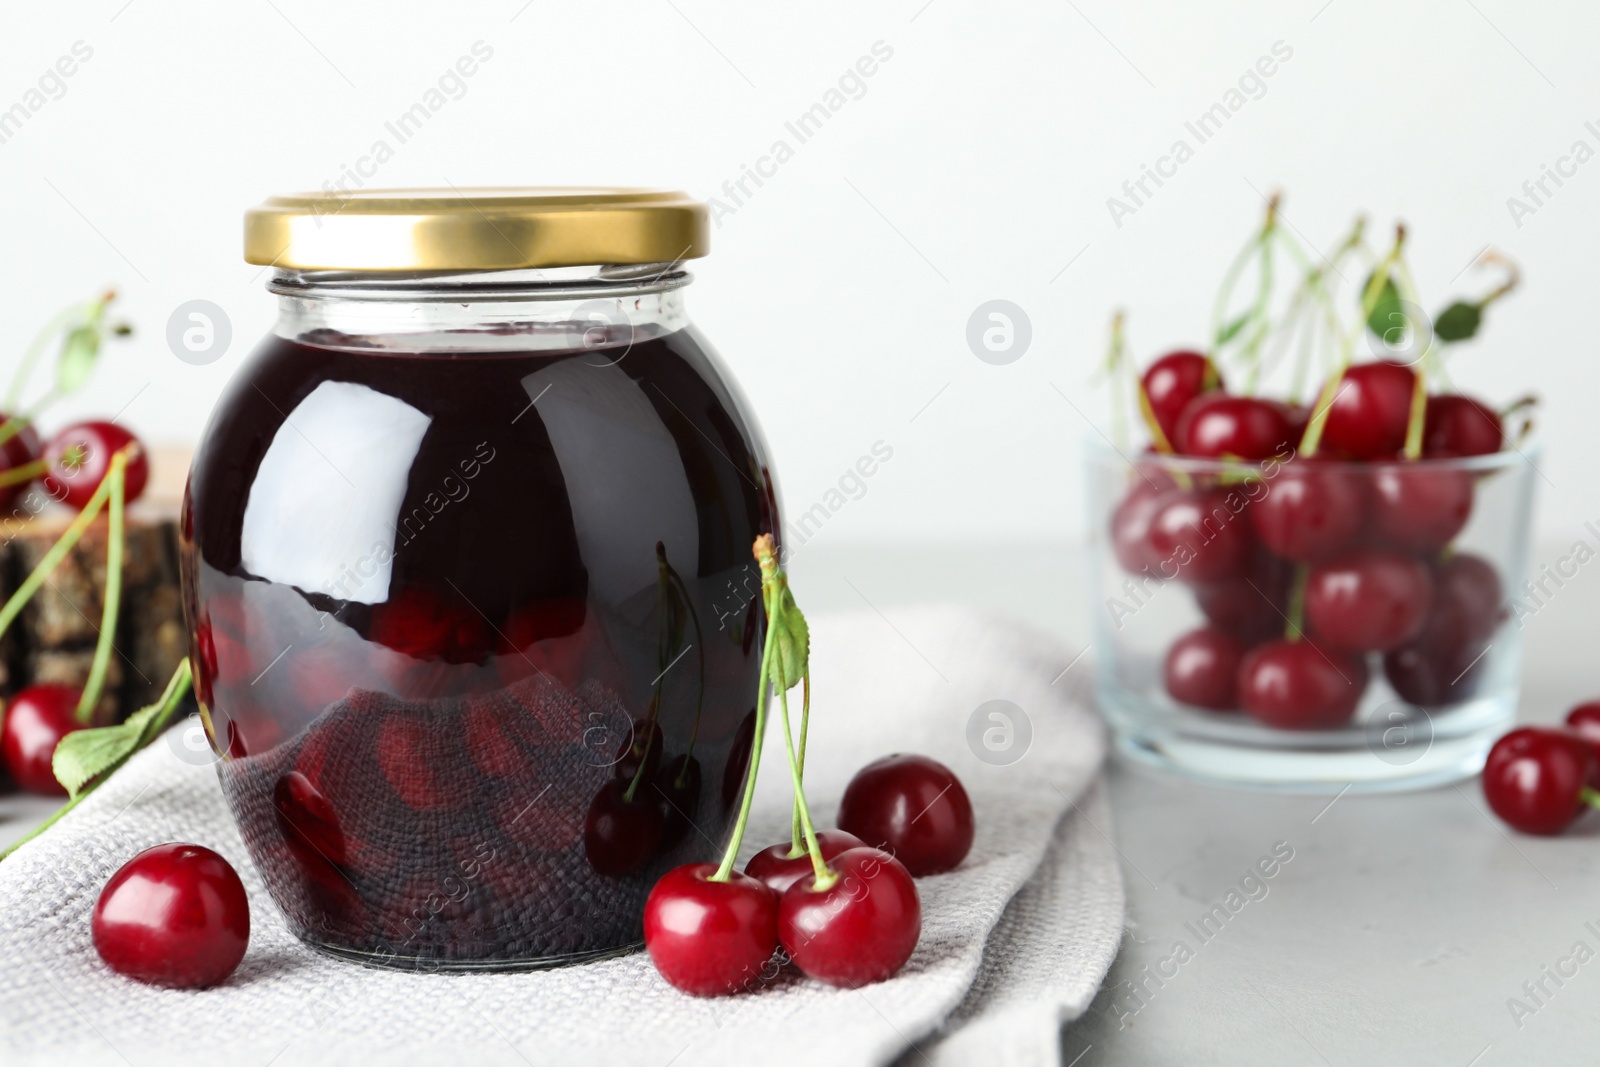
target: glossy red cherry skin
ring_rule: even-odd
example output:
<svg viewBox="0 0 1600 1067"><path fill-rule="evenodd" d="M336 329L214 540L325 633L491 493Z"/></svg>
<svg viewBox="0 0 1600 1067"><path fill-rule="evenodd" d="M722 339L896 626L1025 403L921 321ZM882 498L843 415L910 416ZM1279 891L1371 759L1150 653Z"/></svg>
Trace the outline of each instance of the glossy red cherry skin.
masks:
<svg viewBox="0 0 1600 1067"><path fill-rule="evenodd" d="M66 734L82 728L74 714L81 694L77 688L58 684L39 684L27 687L17 693L5 704L3 727L0 731L0 756L14 781L27 791L46 796L66 796L66 791L55 778L52 767L52 758L57 744Z"/></svg>
<svg viewBox="0 0 1600 1067"><path fill-rule="evenodd" d="M1596 748L1600 754L1600 701L1590 701L1575 706L1568 714L1565 720L1569 729Z"/></svg>
<svg viewBox="0 0 1600 1067"><path fill-rule="evenodd" d="M1151 551L1158 560L1153 572L1161 578L1176 577L1191 583L1211 583L1238 576L1248 569L1252 548L1249 524L1229 506L1229 493L1221 488L1189 492L1175 492L1164 496L1151 519L1147 540Z"/></svg>
<svg viewBox="0 0 1600 1067"><path fill-rule="evenodd" d="M1482 778L1484 795L1492 810L1506 823L1527 834L1556 835L1573 823L1588 807L1583 797L1584 788L1594 786L1600 773L1600 764L1592 747L1580 737L1564 730L1540 727L1525 727L1513 730L1496 742L1488 755Z"/></svg>
<svg viewBox="0 0 1600 1067"><path fill-rule="evenodd" d="M1135 482L1113 510L1110 527L1110 541L1113 553L1123 569L1135 575L1154 568L1162 559L1151 546L1149 538L1151 522L1173 488L1163 476L1149 480L1141 479Z"/></svg>
<svg viewBox="0 0 1600 1067"><path fill-rule="evenodd" d="M1233 396L1219 392L1211 392L1196 398L1184 410L1175 428L1177 450L1184 455L1215 458L1230 457L1245 460L1261 460L1283 452L1290 444L1290 429L1287 417L1280 406L1260 399Z"/></svg>
<svg viewBox="0 0 1600 1067"><path fill-rule="evenodd" d="M1245 573L1237 577L1192 587L1196 604L1213 626L1250 644L1283 634L1288 616L1288 599L1293 579L1293 565L1266 552L1254 552Z"/></svg>
<svg viewBox="0 0 1600 1067"><path fill-rule="evenodd" d="M604 784L591 803L584 825L584 846L586 858L596 872L608 877L623 877L640 872L660 850L666 828L662 807L650 796L649 783L642 783L633 800L626 796L630 783L617 778Z"/></svg>
<svg viewBox="0 0 1600 1067"><path fill-rule="evenodd" d="M1385 543L1415 553L1432 555L1453 541L1465 526L1473 510L1474 478L1469 471L1432 464L1400 463L1384 465L1373 472L1370 509L1374 535Z"/></svg>
<svg viewBox="0 0 1600 1067"><path fill-rule="evenodd" d="M1211 627L1201 627L1182 636L1170 646L1164 661L1163 680L1168 694L1179 703L1215 710L1228 710L1237 707L1237 680L1239 667L1246 650L1244 644L1235 637Z"/></svg>
<svg viewBox="0 0 1600 1067"><path fill-rule="evenodd" d="M1364 525L1368 494L1359 474L1343 467L1302 459L1291 464L1266 484L1266 494L1251 502L1247 510L1254 531L1260 542L1280 557L1297 561L1313 561L1330 557L1349 546Z"/></svg>
<svg viewBox="0 0 1600 1067"><path fill-rule="evenodd" d="M1225 389L1220 373L1212 362L1200 352L1180 350L1166 354L1152 363L1142 377L1143 388L1155 420L1169 443L1176 445L1175 437L1178 420L1189 403L1204 392Z"/></svg>
<svg viewBox="0 0 1600 1067"><path fill-rule="evenodd" d="M191 844L169 843L142 851L117 870L101 892L92 914L92 938L98 954L112 970L141 982L176 988L200 988L219 984L231 975L245 954L250 934L249 903L240 878L228 861L210 849Z"/></svg>
<svg viewBox="0 0 1600 1067"><path fill-rule="evenodd" d="M46 491L57 500L79 510L90 500L109 470L113 454L129 445L138 443L135 436L117 424L101 421L91 421L70 426L53 435L45 445L42 458L50 465L44 481ZM147 451L141 447L132 454L126 466L124 488L125 500L130 503L141 496L148 482L149 464Z"/></svg>
<svg viewBox="0 0 1600 1067"><path fill-rule="evenodd" d="M1335 389L1335 398L1328 411L1321 440L1321 446L1345 453L1356 459L1371 459L1392 455L1403 448L1415 381L1414 372L1408 366L1387 362L1374 362L1348 367Z"/></svg>
<svg viewBox="0 0 1600 1067"><path fill-rule="evenodd" d="M968 794L955 774L941 763L921 755L893 754L870 763L855 774L842 797L837 821L838 827L873 848L881 849L896 857L912 875L920 877L955 869L970 851L975 832L973 809Z"/></svg>
<svg viewBox="0 0 1600 1067"><path fill-rule="evenodd" d="M695 996L725 995L756 987L777 948L778 897L765 883L734 871L727 882L710 881L718 866L710 862L675 867L657 882L645 903L644 934L647 951L658 971L672 986Z"/></svg>
<svg viewBox="0 0 1600 1067"><path fill-rule="evenodd" d="M1432 583L1427 566L1409 555L1378 549L1357 550L1311 568L1306 587L1305 617L1311 631L1324 643L1355 651L1382 651L1402 646L1418 634L1431 603Z"/></svg>
<svg viewBox="0 0 1600 1067"><path fill-rule="evenodd" d="M36 432L30 425L9 437L0 448L0 472L8 471L29 464L39 457L42 445ZM27 488L27 483L18 483L0 488L0 507L10 507ZM0 412L0 426L4 426L11 417Z"/></svg>
<svg viewBox="0 0 1600 1067"><path fill-rule="evenodd" d="M1266 724L1282 729L1330 729L1345 725L1354 713L1366 688L1368 672L1363 658L1304 638L1295 642L1280 640L1261 645L1247 653L1241 663L1238 686L1240 707Z"/></svg>
<svg viewBox="0 0 1600 1067"><path fill-rule="evenodd" d="M819 892L810 878L797 880L780 898L778 916L779 941L787 954L804 973L834 986L855 988L891 977L907 962L915 949L921 930L920 902L912 876L898 860L877 848L862 848L843 851L829 865L840 876L832 886Z"/></svg>
<svg viewBox="0 0 1600 1067"><path fill-rule="evenodd" d="M808 850L797 857L789 857L791 844L781 843L769 847L756 854L746 865L745 873L769 886L776 894L783 894L795 881L813 876L814 868ZM864 843L852 834L835 829L817 831L818 844L825 863L848 849L864 847Z"/></svg>
<svg viewBox="0 0 1600 1067"><path fill-rule="evenodd" d="M1503 446L1503 423L1498 413L1482 402L1467 396L1455 394L1442 394L1430 397L1427 402L1424 423L1423 452L1425 456L1473 456L1498 452Z"/></svg>
<svg viewBox="0 0 1600 1067"><path fill-rule="evenodd" d="M1423 708L1444 707L1469 699L1476 693L1479 680L1488 658L1485 653L1505 613L1502 603L1502 586L1495 568L1480 556L1459 552L1433 569L1433 599L1423 626L1414 639L1384 655L1384 673L1400 698Z"/></svg>

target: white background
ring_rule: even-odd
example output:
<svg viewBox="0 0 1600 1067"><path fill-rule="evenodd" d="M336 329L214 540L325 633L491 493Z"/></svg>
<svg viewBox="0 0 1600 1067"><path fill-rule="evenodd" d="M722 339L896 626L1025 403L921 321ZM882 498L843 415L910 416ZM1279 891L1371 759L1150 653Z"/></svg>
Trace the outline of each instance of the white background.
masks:
<svg viewBox="0 0 1600 1067"><path fill-rule="evenodd" d="M367 185L658 184L709 197L759 157L878 40L894 55L796 156L715 231L713 257L698 264L689 307L750 394L776 455L791 515L811 505L880 438L895 455L823 531L830 543L1058 539L1082 531L1078 447L1110 422L1106 390L1091 383L1112 307L1127 306L1139 356L1203 339L1220 271L1258 219L1264 191L1285 189L1288 222L1310 242L1328 248L1361 209L1381 234L1403 217L1414 235L1411 263L1430 310L1492 281L1465 268L1487 243L1514 255L1527 273L1523 291L1492 310L1484 336L1452 357L1456 383L1499 403L1534 388L1544 396L1540 533L1565 542L1600 511L1587 471L1600 465L1600 368L1591 356L1600 160L1588 163L1518 228L1506 201L1581 138L1600 149L1584 121L1600 118L1600 75L1592 59L1600 15L1584 6L1473 0L1240 3L836 3L776 12L761 4L684 0L625 3L387 3L100 1L6 6L0 17L0 110L18 101L77 40L94 55L0 150L0 352L8 362L57 307L113 283L140 335L115 348L91 389L45 421L116 412L152 441L193 439L221 387L275 313L258 269L241 262L240 213L267 195L335 181L479 39L494 56ZM1105 204L1281 40L1294 55L1146 205L1116 227ZM234 347L218 364L196 368L174 359L163 338L171 309L194 297L216 301L233 319ZM1032 347L1008 367L979 362L964 340L972 309L997 296L1021 304L1033 322Z"/></svg>

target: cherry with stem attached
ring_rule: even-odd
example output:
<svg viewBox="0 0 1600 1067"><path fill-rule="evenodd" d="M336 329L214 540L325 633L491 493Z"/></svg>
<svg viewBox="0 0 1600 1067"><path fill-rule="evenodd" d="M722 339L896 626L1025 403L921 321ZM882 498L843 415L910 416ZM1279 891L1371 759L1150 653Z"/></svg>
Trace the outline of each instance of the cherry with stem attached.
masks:
<svg viewBox="0 0 1600 1067"><path fill-rule="evenodd" d="M673 986L694 996L731 995L759 980L777 949L778 897L764 882L733 870L750 816L761 755L768 701L768 680L779 635L769 616L762 656L750 756L738 817L720 865L701 863L675 867L656 883L645 904L644 933L647 950L659 973Z"/></svg>
<svg viewBox="0 0 1600 1067"><path fill-rule="evenodd" d="M815 878L799 877L783 894L778 903L778 936L785 953L804 973L832 985L853 988L890 977L902 967L915 949L921 930L920 903L911 874L898 859L873 847L851 848L826 861L806 802L788 709L787 690L808 675L808 630L774 556L771 537L759 539L754 547L761 569L770 630L779 636L777 687L783 722L783 732L799 817Z"/></svg>

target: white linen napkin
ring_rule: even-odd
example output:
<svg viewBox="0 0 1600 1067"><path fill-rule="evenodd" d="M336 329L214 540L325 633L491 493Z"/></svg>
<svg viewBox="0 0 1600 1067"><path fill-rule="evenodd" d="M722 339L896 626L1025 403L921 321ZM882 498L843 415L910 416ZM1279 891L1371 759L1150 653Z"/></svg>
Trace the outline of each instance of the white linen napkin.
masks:
<svg viewBox="0 0 1600 1067"><path fill-rule="evenodd" d="M813 709L806 784L819 820L830 825L843 787L860 765L892 751L923 752L953 767L974 799L978 831L973 851L959 870L919 881L925 924L916 954L894 979L857 991L838 990L799 976L784 976L755 994L709 1000L686 997L661 980L644 954L543 972L445 975L373 970L330 959L303 946L289 933L243 848L210 767L188 764L158 740L59 824L0 865L0 1060L8 1064L309 1064L436 1063L625 1065L884 1064L906 1054L938 1064L968 1062L1053 1063L1060 1022L1082 1011L1112 960L1123 923L1122 892L1101 793L1085 794L1105 755L1104 731L1082 692L1087 669L1046 636L994 616L955 607L813 617ZM220 988L176 992L142 985L111 973L93 952L89 918L98 891L119 865L143 848L173 839L204 844L228 857L245 881L252 908L252 944L238 971ZM790 796L780 747L768 746L747 853L786 837ZM1002 723L978 709L994 700L1011 702L1011 750ZM1024 725L1032 732L1024 756L1000 766L1023 745Z"/></svg>

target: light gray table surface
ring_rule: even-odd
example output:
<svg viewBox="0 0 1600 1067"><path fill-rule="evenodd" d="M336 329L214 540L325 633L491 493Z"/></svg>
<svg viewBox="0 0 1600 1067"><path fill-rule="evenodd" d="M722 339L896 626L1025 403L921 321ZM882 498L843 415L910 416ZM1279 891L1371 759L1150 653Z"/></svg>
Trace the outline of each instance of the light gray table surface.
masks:
<svg viewBox="0 0 1600 1067"><path fill-rule="evenodd" d="M1487 815L1477 783L1388 796L1290 796L1197 784L1114 761L1109 769L1115 824L1104 828L1122 856L1128 892L1128 932L1106 985L1086 1015L1063 1031L1063 1064L1439 1064L1448 1067L1600 1063L1594 1020L1600 1012L1600 814L1559 839L1536 839L1510 833ZM877 610L891 626L897 609L923 600L976 603L1007 611L1057 635L1072 651L1085 646L1089 623L1078 553L1068 547L1019 544L846 551L821 546L796 553L789 569L801 605L809 610L861 607ZM1527 665L1520 717L1525 721L1557 721L1571 704L1600 694L1600 661L1589 624L1600 611L1600 579L1579 577L1527 622ZM51 810L50 802L13 795L0 798L0 844L16 838ZM1268 879L1240 884L1273 849L1293 855ZM1247 901L1226 923L1200 921L1235 890ZM1512 997L1528 1009L1513 1014Z"/></svg>

